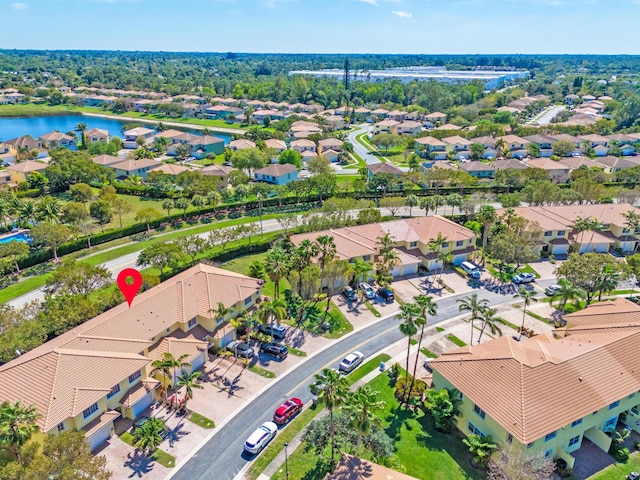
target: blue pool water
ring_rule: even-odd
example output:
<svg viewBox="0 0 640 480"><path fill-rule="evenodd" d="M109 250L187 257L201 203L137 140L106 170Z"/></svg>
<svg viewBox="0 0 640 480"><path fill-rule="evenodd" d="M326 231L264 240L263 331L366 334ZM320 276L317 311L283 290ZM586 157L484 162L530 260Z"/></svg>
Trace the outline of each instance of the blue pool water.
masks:
<svg viewBox="0 0 640 480"><path fill-rule="evenodd" d="M11 241L20 241L25 242L29 244L32 243L32 238L30 235L20 232L22 233L18 233L2 238L0 238L0 243L7 243Z"/></svg>

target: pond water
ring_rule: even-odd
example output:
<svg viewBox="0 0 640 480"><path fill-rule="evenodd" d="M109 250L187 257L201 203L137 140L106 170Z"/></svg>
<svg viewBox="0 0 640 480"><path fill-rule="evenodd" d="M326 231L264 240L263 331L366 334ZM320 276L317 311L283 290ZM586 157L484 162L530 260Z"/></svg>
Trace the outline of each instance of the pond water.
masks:
<svg viewBox="0 0 640 480"><path fill-rule="evenodd" d="M65 115L63 116L23 117L0 118L0 141L13 139L22 135L30 135L35 138L55 130L65 133L73 130L78 123L86 123L89 129L94 128L99 128L109 131L109 135L122 137L121 129L124 124L131 123L136 123L136 119L117 120L113 119L79 115ZM230 135L216 132L211 135L224 139L226 145L230 140ZM171 128L199 134L203 133L198 130L194 130L184 127L169 127ZM154 124L142 124L145 126L152 129L157 126Z"/></svg>

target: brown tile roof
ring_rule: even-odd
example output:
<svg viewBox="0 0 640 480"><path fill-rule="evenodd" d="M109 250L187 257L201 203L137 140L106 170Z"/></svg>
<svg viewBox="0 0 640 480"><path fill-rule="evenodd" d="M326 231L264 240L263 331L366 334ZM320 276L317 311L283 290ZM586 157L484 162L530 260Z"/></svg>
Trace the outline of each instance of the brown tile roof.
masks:
<svg viewBox="0 0 640 480"><path fill-rule="evenodd" d="M73 137L70 136L63 133L54 131L50 133L46 134L40 136L41 139L45 141L59 141L64 139L65 140L73 140Z"/></svg>
<svg viewBox="0 0 640 480"><path fill-rule="evenodd" d="M35 171L42 171L46 169L48 165L43 163L28 160L5 167L8 171L27 173Z"/></svg>
<svg viewBox="0 0 640 480"><path fill-rule="evenodd" d="M457 135L455 136L441 138L443 142L449 145L453 145L457 144L459 145L468 146L472 144L472 142L467 139Z"/></svg>
<svg viewBox="0 0 640 480"><path fill-rule="evenodd" d="M168 129L157 133L154 138L162 137L171 139L175 137L178 137L184 134L185 132L173 129Z"/></svg>
<svg viewBox="0 0 640 480"><path fill-rule="evenodd" d="M389 163L383 162L368 164L367 168L372 174L383 173L390 173L396 175L402 175L404 172L397 167Z"/></svg>
<svg viewBox="0 0 640 480"><path fill-rule="evenodd" d="M208 343L204 341L193 338L175 338L172 336L167 336L162 339L153 346L149 348L149 359L153 361L161 359L165 353L171 353L175 358L179 358L183 355L187 355L184 361L190 364L208 348Z"/></svg>
<svg viewBox="0 0 640 480"><path fill-rule="evenodd" d="M599 330L636 328L640 327L640 306L630 301L623 298L617 298L612 301L606 301L590 305L585 309L569 314L562 316L567 323L567 335L573 334L578 332Z"/></svg>
<svg viewBox="0 0 640 480"><path fill-rule="evenodd" d="M565 157L561 158L559 162L563 164L572 169L576 169L582 166L586 166L588 168L596 168L603 169L603 165L596 161L592 160L587 157Z"/></svg>
<svg viewBox="0 0 640 480"><path fill-rule="evenodd" d="M554 171L571 170L568 166L564 164L559 161L552 160L549 158L533 158L525 160L526 165L530 167L537 168L541 168L548 171Z"/></svg>
<svg viewBox="0 0 640 480"><path fill-rule="evenodd" d="M311 147L315 148L316 146L315 142L312 141L307 139L302 139L298 140L295 140L291 142L291 147Z"/></svg>
<svg viewBox="0 0 640 480"><path fill-rule="evenodd" d="M219 301L229 308L253 294L260 288L261 281L239 274L203 264L199 264L137 296L130 308L123 303L5 364L0 367L0 401L20 401L35 406L43 416L39 424L45 433L65 419L76 415L108 393L113 386L150 363L150 359L141 355L150 343L166 335L166 329L178 322L184 324L197 316L210 317L209 309L216 308Z"/></svg>
<svg viewBox="0 0 640 480"><path fill-rule="evenodd" d="M191 169L183 165L163 163L149 171L154 171L161 172L168 175L178 175L181 173L191 170Z"/></svg>
<svg viewBox="0 0 640 480"><path fill-rule="evenodd" d="M234 149L241 150L239 149L255 148L256 146L255 142L252 141L247 139L240 139L232 141L229 144L229 148Z"/></svg>
<svg viewBox="0 0 640 480"><path fill-rule="evenodd" d="M109 164L108 166L111 168L127 171L132 171L147 167L151 167L160 165L159 161L151 159L143 158L138 160L130 159L124 160L118 163Z"/></svg>
<svg viewBox="0 0 640 480"><path fill-rule="evenodd" d="M426 137L421 137L416 139L415 142L422 145L427 145L435 147L446 147L447 144L441 140L431 136L424 136Z"/></svg>
<svg viewBox="0 0 640 480"><path fill-rule="evenodd" d="M522 170L528 168L525 164L515 159L503 159L499 160L495 160L491 162L491 163L496 170L513 169Z"/></svg>
<svg viewBox="0 0 640 480"><path fill-rule="evenodd" d="M218 165L210 165L200 170L200 174L201 173L205 175L223 176L230 175L228 174L235 169L232 166Z"/></svg>
<svg viewBox="0 0 640 480"><path fill-rule="evenodd" d="M111 410L104 413L99 417L92 421L83 428L86 437L89 437L100 430L101 428L117 419L121 414L117 411Z"/></svg>
<svg viewBox="0 0 640 480"><path fill-rule="evenodd" d="M92 159L94 163L101 165L110 165L116 163L122 162L124 160L123 158L105 154L104 154L96 156Z"/></svg>
<svg viewBox="0 0 640 480"><path fill-rule="evenodd" d="M460 130L463 128L459 126L452 124L448 123L434 129L437 130Z"/></svg>
<svg viewBox="0 0 640 480"><path fill-rule="evenodd" d="M254 172L256 174L268 175L277 177L288 174L294 171L297 171L297 166L290 164L272 164L260 169L259 169Z"/></svg>
<svg viewBox="0 0 640 480"><path fill-rule="evenodd" d="M160 384L159 380L151 379L143 380L134 385L123 397L119 403L125 407L129 408L133 407L136 403L150 392L156 389Z"/></svg>
<svg viewBox="0 0 640 480"><path fill-rule="evenodd" d="M284 141L276 139L267 139L265 142L267 148L270 148L279 150L283 150L287 148L286 144Z"/></svg>
<svg viewBox="0 0 640 480"><path fill-rule="evenodd" d="M324 480L417 480L416 478L390 469L386 467L344 453L338 465L332 474L327 474Z"/></svg>
<svg viewBox="0 0 640 480"><path fill-rule="evenodd" d="M628 354L637 351L640 341L640 331L581 333L555 340L550 334L543 334L518 342L509 337L501 337L484 344L456 349L432 361L432 368L447 379L458 389L523 444L532 442L616 401L625 396L640 390L640 356ZM562 392L560 401L557 392Z"/></svg>
<svg viewBox="0 0 640 480"><path fill-rule="evenodd" d="M154 130L148 128L142 127L137 127L124 132L122 133L126 136L144 136L149 134L154 133Z"/></svg>

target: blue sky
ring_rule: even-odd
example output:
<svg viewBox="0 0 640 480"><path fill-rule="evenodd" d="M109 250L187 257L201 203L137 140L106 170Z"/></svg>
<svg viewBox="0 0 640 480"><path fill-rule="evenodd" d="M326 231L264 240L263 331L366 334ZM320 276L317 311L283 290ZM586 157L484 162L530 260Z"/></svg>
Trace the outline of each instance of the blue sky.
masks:
<svg viewBox="0 0 640 480"><path fill-rule="evenodd" d="M35 49L80 49L236 52L349 53L547 53L640 54L640 43L636 39L634 24L640 13L640 0L18 0L0 0L0 48Z"/></svg>

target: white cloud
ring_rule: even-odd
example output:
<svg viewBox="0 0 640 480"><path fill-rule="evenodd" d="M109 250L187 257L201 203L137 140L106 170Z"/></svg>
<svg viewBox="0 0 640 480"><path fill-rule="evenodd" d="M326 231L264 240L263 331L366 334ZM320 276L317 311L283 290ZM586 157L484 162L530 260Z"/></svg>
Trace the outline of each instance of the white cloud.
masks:
<svg viewBox="0 0 640 480"><path fill-rule="evenodd" d="M411 20L412 18L412 14L411 12L403 11L393 11L392 13L397 16L403 18L405 18Z"/></svg>
<svg viewBox="0 0 640 480"><path fill-rule="evenodd" d="M360 2L369 4L374 6L378 6L377 0L356 0Z"/></svg>
<svg viewBox="0 0 640 480"><path fill-rule="evenodd" d="M19 2L17 3L12 3L11 5L14 10L26 10L28 7L28 5L24 3L19 3Z"/></svg>

